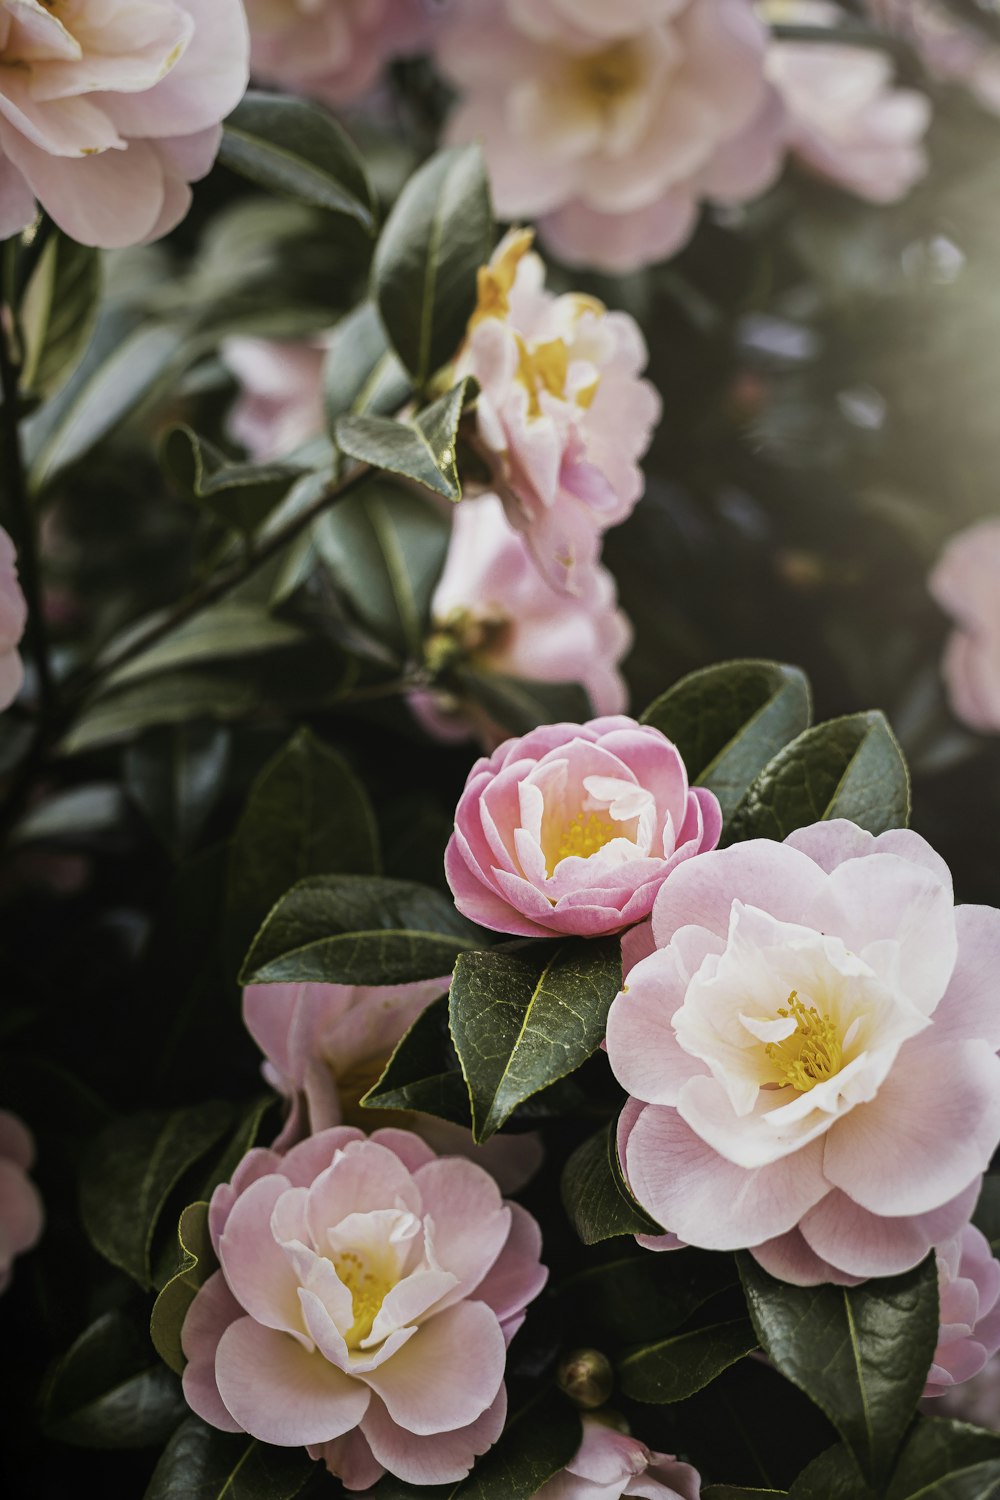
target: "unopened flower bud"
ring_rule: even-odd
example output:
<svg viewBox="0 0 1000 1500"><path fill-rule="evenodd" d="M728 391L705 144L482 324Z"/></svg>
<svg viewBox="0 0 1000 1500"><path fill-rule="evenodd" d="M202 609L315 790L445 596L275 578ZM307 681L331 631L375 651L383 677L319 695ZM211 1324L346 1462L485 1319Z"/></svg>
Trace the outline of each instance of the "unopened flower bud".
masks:
<svg viewBox="0 0 1000 1500"><path fill-rule="evenodd" d="M570 1353L561 1363L557 1376L558 1385L578 1406L590 1410L601 1406L609 1399L614 1383L613 1371L609 1361L603 1353L594 1349L579 1349Z"/></svg>

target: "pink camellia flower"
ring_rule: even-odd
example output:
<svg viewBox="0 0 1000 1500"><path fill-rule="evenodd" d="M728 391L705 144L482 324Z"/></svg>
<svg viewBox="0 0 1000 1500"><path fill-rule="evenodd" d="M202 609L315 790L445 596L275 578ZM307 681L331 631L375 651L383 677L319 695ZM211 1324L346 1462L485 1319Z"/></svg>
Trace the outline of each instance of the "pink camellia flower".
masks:
<svg viewBox="0 0 1000 1500"><path fill-rule="evenodd" d="M8 707L18 695L23 682L23 665L17 648L23 635L27 618L26 602L18 580L15 548L7 532L0 526L0 711Z"/></svg>
<svg viewBox="0 0 1000 1500"><path fill-rule="evenodd" d="M1000 1266L983 1234L970 1223L936 1250L939 1276L940 1312L940 1335L923 1397L937 1397L979 1374L1000 1348Z"/></svg>
<svg viewBox="0 0 1000 1500"><path fill-rule="evenodd" d="M265 462L286 456L301 444L322 434L325 427L322 384L325 349L322 339L281 341L235 336L222 342L221 357L238 381L242 390L229 415L229 431L255 462Z"/></svg>
<svg viewBox="0 0 1000 1500"><path fill-rule="evenodd" d="M695 1469L667 1455L651 1451L645 1444L612 1428L593 1416L584 1416L583 1421L583 1439L578 1452L562 1472L551 1479L537 1493L536 1500L617 1500L623 1496L641 1497L645 1500L700 1500L700 1477Z"/></svg>
<svg viewBox="0 0 1000 1500"><path fill-rule="evenodd" d="M932 115L929 98L916 90L893 88L893 64L884 51L813 41L775 41L769 50L767 72L787 108L789 146L808 168L871 202L885 203L900 199L927 171L927 158L922 142ZM764 10L785 23L822 27L844 22L845 12L826 0L774 0Z"/></svg>
<svg viewBox="0 0 1000 1500"><path fill-rule="evenodd" d="M521 936L548 936L555 933L595 936L621 931L648 916L657 892L691 856L716 847L721 831L721 812L715 795L702 788L689 789L685 766L676 748L660 731L623 716L609 716L580 725L564 723L540 727L521 738L512 738L473 766L457 807L455 829L445 853L446 874L459 911L487 928Z"/></svg>
<svg viewBox="0 0 1000 1500"><path fill-rule="evenodd" d="M524 0L467 0L441 31L437 52L440 65L462 96L447 128L450 141L482 141L500 217L537 219L543 239L565 262L624 273L673 253L691 236L702 201L741 202L758 195L776 178L784 155L782 110L764 75L768 33L748 0L631 0L627 5Z"/></svg>
<svg viewBox="0 0 1000 1500"><path fill-rule="evenodd" d="M211 1200L209 1226L221 1268L200 1288L183 1326L186 1400L203 1419L224 1431L243 1431L276 1446L305 1446L351 1489L366 1489L386 1470L413 1484L455 1482L497 1440L504 1423L506 1346L547 1279L537 1223L520 1205L505 1203L489 1174L465 1159L437 1156L409 1132L387 1129L367 1139L356 1128L336 1127L309 1138L282 1156L253 1149Z"/></svg>
<svg viewBox="0 0 1000 1500"><path fill-rule="evenodd" d="M33 1247L39 1238L43 1227L43 1212L39 1194L27 1175L34 1162L35 1151L32 1137L20 1119L8 1111L0 1110L0 1292L5 1291L11 1279L14 1258Z"/></svg>
<svg viewBox="0 0 1000 1500"><path fill-rule="evenodd" d="M596 299L573 294L556 296L544 288L545 267L531 248L531 231L511 230L479 273L479 299L455 371L475 376L480 387L477 409L479 439L500 470L499 492L510 524L522 532L538 565L552 586L582 595L601 591L596 572L601 533L630 515L644 488L638 461L647 449L662 407L655 389L640 376L648 355L638 324L627 313L609 312Z"/></svg>
<svg viewBox="0 0 1000 1500"><path fill-rule="evenodd" d="M619 1125L619 1154L632 1191L659 1223L682 1241L709 1249L749 1248L767 1271L797 1285L901 1273L959 1230L971 1215L983 1173L1000 1138L1000 1017L995 976L1000 965L1000 911L954 903L948 867L921 837L904 829L873 836L840 819L797 830L783 844L754 839L685 863L667 880L652 910L654 953L634 965L610 1012L606 1044L612 1069L630 1095Z"/></svg>
<svg viewBox="0 0 1000 1500"><path fill-rule="evenodd" d="M352 103L369 90L389 61L419 52L428 45L433 17L426 0L246 0L252 40L252 67L256 79L303 92L337 107Z"/></svg>
<svg viewBox="0 0 1000 1500"><path fill-rule="evenodd" d="M37 201L67 234L83 244L112 247L144 243L164 235L184 217L191 199L189 183L205 176L214 161L221 136L220 121L237 105L247 86L249 42L241 0L23 0L0 0L0 169L0 239L20 231L34 219Z"/></svg>
<svg viewBox="0 0 1000 1500"><path fill-rule="evenodd" d="M1000 732L1000 520L986 520L960 532L950 539L929 580L930 592L942 609L954 619L956 627L947 645L942 666L950 703L955 715L973 729L986 732Z"/></svg>
<svg viewBox="0 0 1000 1500"><path fill-rule="evenodd" d="M453 530L446 562L432 601L432 634L427 643L428 661L438 668L455 663L531 681L582 683L597 714L619 714L627 706L627 689L618 668L633 639L627 619L617 607L614 579L601 567L583 599L552 588L538 575L523 537L509 525L498 497L488 494L476 500L467 500L454 511ZM485 711L472 702L449 700L442 692L411 696L411 706L430 733L451 740L467 739L476 733L490 751L506 736Z"/></svg>

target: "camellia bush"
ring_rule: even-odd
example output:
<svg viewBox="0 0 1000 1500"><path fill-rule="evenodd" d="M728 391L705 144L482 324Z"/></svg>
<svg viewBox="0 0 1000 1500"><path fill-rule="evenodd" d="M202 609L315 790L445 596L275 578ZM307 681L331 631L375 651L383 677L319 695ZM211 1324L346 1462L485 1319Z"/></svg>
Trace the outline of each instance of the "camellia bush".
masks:
<svg viewBox="0 0 1000 1500"><path fill-rule="evenodd" d="M989 1500L1000 1492L1000 927L1000 295L1000 7L981 0L0 0L0 959L0 1329L8 1369L2 1463L10 1495L138 1500L531 1500Z"/></svg>

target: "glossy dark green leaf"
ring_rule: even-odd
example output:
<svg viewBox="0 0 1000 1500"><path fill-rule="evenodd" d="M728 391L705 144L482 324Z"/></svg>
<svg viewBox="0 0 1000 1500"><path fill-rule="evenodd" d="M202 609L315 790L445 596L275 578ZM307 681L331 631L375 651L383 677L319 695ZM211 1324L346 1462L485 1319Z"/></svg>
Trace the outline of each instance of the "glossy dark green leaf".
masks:
<svg viewBox="0 0 1000 1500"><path fill-rule="evenodd" d="M642 1347L619 1361L617 1371L619 1386L626 1396L648 1403L668 1403L683 1400L705 1387L725 1370L756 1348L759 1340L748 1319L738 1318L675 1334Z"/></svg>
<svg viewBox="0 0 1000 1500"><path fill-rule="evenodd" d="M168 432L161 445L161 463L177 492L191 502L200 506L221 522L247 536L253 535L305 471L301 467L277 462L257 464L231 462L215 445L185 426L176 426Z"/></svg>
<svg viewBox="0 0 1000 1500"><path fill-rule="evenodd" d="M448 975L458 954L480 946L480 935L456 911L451 901L436 890L410 882L371 877L331 876L308 879L293 888L278 903L257 935L241 974L240 983L317 982L372 985L402 983Z"/></svg>
<svg viewBox="0 0 1000 1500"><path fill-rule="evenodd" d="M268 190L286 195L301 203L346 215L358 222L367 233L374 233L376 222L375 200L364 162L356 147L332 116L318 106L296 97L250 91L225 122L218 159L226 166Z"/></svg>
<svg viewBox="0 0 1000 1500"><path fill-rule="evenodd" d="M430 1114L467 1127L471 1122L468 1091L456 1058L448 1054L453 1052L448 1025L448 997L443 995L419 1016L398 1044L379 1080L360 1102L365 1108L412 1110Z"/></svg>
<svg viewBox="0 0 1000 1500"><path fill-rule="evenodd" d="M909 776L900 748L884 716L878 712L865 712L830 721L807 730L778 753L750 787L734 813L729 832L730 841L758 837L781 840L796 829L824 819L846 818L875 834L907 824L909 813Z"/></svg>
<svg viewBox="0 0 1000 1500"><path fill-rule="evenodd" d="M456 443L458 424L464 407L474 392L474 383L466 378L411 419L397 420L378 415L346 414L335 423L335 440L344 453L375 468L411 479L451 501L459 501L463 495L456 460Z"/></svg>
<svg viewBox="0 0 1000 1500"><path fill-rule="evenodd" d="M170 1194L185 1172L209 1152L233 1124L233 1106L214 1102L170 1111L143 1112L112 1123L98 1135L88 1150L82 1171L80 1206L84 1226L96 1250L146 1288L153 1285L150 1258L154 1233Z"/></svg>
<svg viewBox="0 0 1000 1500"><path fill-rule="evenodd" d="M863 1478L849 1449L839 1444L822 1453L806 1467L794 1482L789 1493L791 1500L875 1500L875 1493Z"/></svg>
<svg viewBox="0 0 1000 1500"><path fill-rule="evenodd" d="M799 669L770 661L746 660L709 667L685 676L644 711L640 721L660 729L679 748L692 783L708 787L719 799L725 819L729 817L753 781L780 749L809 727L811 712L809 682Z"/></svg>
<svg viewBox="0 0 1000 1500"><path fill-rule="evenodd" d="M542 724L562 722L582 723L593 717L593 709L585 688L579 683L553 683L520 679L501 674L478 671L470 667L459 667L453 672L454 686L460 695L467 697L485 711L493 721L509 734L522 735Z"/></svg>
<svg viewBox="0 0 1000 1500"><path fill-rule="evenodd" d="M315 1466L303 1447L284 1448L267 1445L244 1434L222 1433L193 1416L186 1419L170 1439L153 1473L143 1500L294 1500L312 1476Z"/></svg>
<svg viewBox="0 0 1000 1500"><path fill-rule="evenodd" d="M638 1204L626 1185L619 1162L616 1141L616 1127L614 1123L593 1135L572 1153L564 1168L561 1185L563 1206L583 1244L591 1245L619 1235L633 1234L662 1234L662 1229Z"/></svg>
<svg viewBox="0 0 1000 1500"><path fill-rule="evenodd" d="M572 1314L580 1340L606 1350L645 1344L673 1333L707 1302L738 1283L737 1267L730 1256L687 1248L666 1254L651 1254L631 1244L617 1259L589 1266L554 1287L552 1295Z"/></svg>
<svg viewBox="0 0 1000 1500"><path fill-rule="evenodd" d="M189 1204L181 1213L177 1228L177 1236L179 1257L177 1270L159 1292L150 1317L149 1333L156 1351L169 1368L178 1374L182 1374L185 1362L181 1344L181 1329L188 1310L197 1292L218 1265L208 1230L208 1202Z"/></svg>
<svg viewBox="0 0 1000 1500"><path fill-rule="evenodd" d="M124 752L123 777L126 791L145 816L157 836L175 859L192 851L223 789L230 758L231 734L224 726L193 722L152 728Z"/></svg>
<svg viewBox="0 0 1000 1500"><path fill-rule="evenodd" d="M936 1263L933 1254L915 1269L895 1278L872 1280L853 1288L832 1286L798 1287L771 1278L749 1255L740 1254L739 1261L747 1302L761 1345L775 1366L823 1410L852 1450L865 1476L875 1480L885 1477L916 1409L938 1338L938 1293Z"/></svg>
<svg viewBox="0 0 1000 1500"><path fill-rule="evenodd" d="M450 993L450 1027L471 1097L474 1138L481 1143L496 1132L520 1103L576 1069L596 1050L604 1036L609 1007L621 988L621 950L618 938L521 944L458 956Z"/></svg>
<svg viewBox="0 0 1000 1500"><path fill-rule="evenodd" d="M743 1487L724 1484L714 1484L701 1488L701 1500L759 1500L759 1496L786 1497L788 1492L781 1490Z"/></svg>
<svg viewBox="0 0 1000 1500"><path fill-rule="evenodd" d="M366 302L346 315L336 326L329 340L324 365L324 403L328 429L332 437L336 420L347 413L388 415L399 409L410 394L410 380L387 338L383 325L373 304Z"/></svg>
<svg viewBox="0 0 1000 1500"><path fill-rule="evenodd" d="M1000 1493L1000 1433L945 1419L921 1419L909 1434L886 1492L885 1500L995 1500Z"/></svg>
<svg viewBox="0 0 1000 1500"><path fill-rule="evenodd" d="M376 248L373 265L374 296L391 342L418 385L423 386L434 371L455 356L477 299L477 269L489 260L495 233L484 161L478 146L462 146L438 152L408 180L388 217Z"/></svg>
<svg viewBox="0 0 1000 1500"><path fill-rule="evenodd" d="M84 351L96 321L102 286L100 251L92 247L78 244L54 226L28 280L18 313L23 342L22 387L46 399L63 383Z"/></svg>

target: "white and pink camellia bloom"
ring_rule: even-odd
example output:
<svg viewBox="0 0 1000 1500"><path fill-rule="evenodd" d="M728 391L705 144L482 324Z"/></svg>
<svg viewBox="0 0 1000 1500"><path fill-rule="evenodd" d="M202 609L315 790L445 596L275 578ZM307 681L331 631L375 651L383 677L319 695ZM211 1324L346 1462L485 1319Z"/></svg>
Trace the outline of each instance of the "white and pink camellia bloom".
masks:
<svg viewBox="0 0 1000 1500"><path fill-rule="evenodd" d="M956 716L973 729L994 733L1000 731L1000 520L990 519L963 530L950 539L929 578L929 589L935 600L954 621L956 627L949 640L942 665L949 701Z"/></svg>
<svg viewBox="0 0 1000 1500"><path fill-rule="evenodd" d="M874 836L841 819L795 831L783 844L756 839L688 861L666 880L651 913L655 952L634 965L608 1016L607 1049L613 1071L630 1096L619 1125L619 1153L631 1190L662 1227L684 1242L710 1249L749 1248L766 1270L798 1285L902 1273L962 1228L975 1205L982 1175L1000 1139L1000 911L976 905L955 906L949 870L921 836L902 829Z"/></svg>
<svg viewBox="0 0 1000 1500"><path fill-rule="evenodd" d="M674 253L690 238L703 202L741 203L760 194L776 178L784 157L782 109L763 72L769 37L750 0L631 0L625 5L542 0L465 0L440 31L438 63L462 96L447 129L451 142L482 141L498 214L507 219L536 219L543 239L566 263L625 273Z"/></svg>
<svg viewBox="0 0 1000 1500"><path fill-rule="evenodd" d="M581 725L566 723L544 726L505 743L473 766L457 807L455 829L445 853L446 874L460 912L487 928L520 936L545 937L555 933L596 937L621 931L648 916L658 891L693 856L715 848L721 832L721 810L713 793L690 786L678 749L658 730L623 716L608 716Z"/></svg>
<svg viewBox="0 0 1000 1500"><path fill-rule="evenodd" d="M0 0L0 239L21 231L35 218L36 200L70 237L89 246L118 247L147 242L165 234L185 216L191 199L189 183L205 176L214 161L221 136L221 121L241 99L248 81L249 37L241 0Z"/></svg>
<svg viewBox="0 0 1000 1500"><path fill-rule="evenodd" d="M229 414L228 428L234 439L243 445L253 461L261 463L284 457L300 445L321 435L325 429L322 376L326 351L322 339L278 341L248 337L232 337L221 343L222 360L239 382L240 393Z"/></svg>
<svg viewBox="0 0 1000 1500"><path fill-rule="evenodd" d="M545 264L531 249L531 231L511 230L479 273L479 298L456 368L457 375L473 374L481 387L476 409L479 440L498 469L497 490L511 524L522 532L538 565L552 586L582 595L600 589L596 573L602 533L630 515L645 486L639 463L662 411L654 386L640 377L648 354L638 323L625 312L608 312L598 300L575 294L557 296L545 289Z"/></svg>
<svg viewBox="0 0 1000 1500"><path fill-rule="evenodd" d="M577 1453L563 1471L544 1484L537 1493L536 1500L615 1500L627 1496L641 1497L645 1500L700 1500L700 1476L696 1470L668 1455L652 1451L642 1442L607 1425L595 1416L583 1417L583 1440Z"/></svg>
<svg viewBox="0 0 1000 1500"><path fill-rule="evenodd" d="M931 104L925 93L893 86L894 66L890 56L877 49L818 41L776 41L771 45L766 71L786 106L788 142L794 153L811 171L874 203L888 203L903 197L926 172L928 160L922 142L931 118ZM788 24L831 28L845 21L845 12L827 0L772 0L764 6L765 14Z"/></svg>
<svg viewBox="0 0 1000 1500"><path fill-rule="evenodd" d="M435 1484L459 1480L500 1435L506 1414L506 1346L546 1281L538 1224L521 1206L504 1202L491 1176L467 1160L437 1156L413 1134L388 1128L366 1139L360 1130L339 1126L308 1138L283 1156L256 1148L243 1159L231 1183L215 1189L208 1223L220 1265L191 1304L182 1332L186 1400L205 1421L225 1431L243 1431L276 1446L305 1446L351 1489L367 1489L385 1470L413 1484Z"/></svg>
<svg viewBox="0 0 1000 1500"><path fill-rule="evenodd" d="M582 598L552 588L538 574L523 536L510 526L498 497L488 494L457 506L446 562L432 600L432 633L426 646L428 662L439 669L451 663L464 664L486 674L498 673L530 681L583 684L594 710L601 715L620 713L627 705L627 690L618 666L631 645L632 632L624 613L618 608L614 578L601 566ZM478 705L433 691L411 696L411 706L428 732L447 740L463 740L476 734L490 751L507 735Z"/></svg>
<svg viewBox="0 0 1000 1500"><path fill-rule="evenodd" d="M24 675L23 665L17 648L23 635L27 619L27 605L18 580L15 548L7 532L0 526L0 711L9 707L20 691Z"/></svg>
<svg viewBox="0 0 1000 1500"><path fill-rule="evenodd" d="M41 1199L28 1174L34 1162L35 1152L32 1136L19 1118L6 1110L0 1110L0 1292L5 1291L11 1279L14 1259L34 1246L41 1234L44 1221Z"/></svg>
<svg viewBox="0 0 1000 1500"><path fill-rule="evenodd" d="M940 1334L923 1397L938 1397L981 1373L989 1360L1000 1348L1000 1263L996 1260L984 1235L969 1223L947 1242L936 1247L939 1281L940 1311Z"/></svg>

